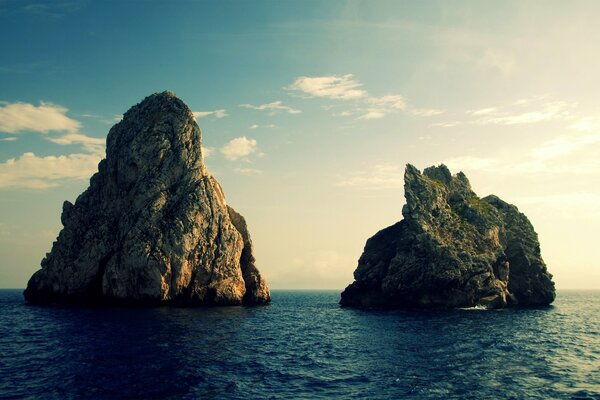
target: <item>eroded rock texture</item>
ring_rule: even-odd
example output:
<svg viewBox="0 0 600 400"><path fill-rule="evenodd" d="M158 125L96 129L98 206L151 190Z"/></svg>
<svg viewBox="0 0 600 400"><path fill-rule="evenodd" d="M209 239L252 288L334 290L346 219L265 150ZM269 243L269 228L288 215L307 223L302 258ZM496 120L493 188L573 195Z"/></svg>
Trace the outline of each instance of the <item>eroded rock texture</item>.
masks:
<svg viewBox="0 0 600 400"><path fill-rule="evenodd" d="M481 199L473 192L466 176L461 172L453 176L446 166L430 167L422 172L407 164L404 184L406 203L402 210L403 220L379 232L369 239L354 274L355 281L342 292L340 304L347 306L370 307L468 307L481 305L489 308L546 305L555 299L554 285L542 259L537 235L527 217L514 206L492 195Z"/></svg>
<svg viewBox="0 0 600 400"><path fill-rule="evenodd" d="M98 172L92 176L89 188L79 196L74 205L65 201L61 218L64 226L51 250L42 261L42 268L32 276L24 293L26 299L31 303L115 304L145 304L226 305L267 303L270 299L268 286L255 267L251 241L244 218L227 205L220 185L206 170L201 151L201 133L189 108L171 92L165 92L149 96L126 113L121 121L110 130L107 139L106 158L100 162Z"/></svg>

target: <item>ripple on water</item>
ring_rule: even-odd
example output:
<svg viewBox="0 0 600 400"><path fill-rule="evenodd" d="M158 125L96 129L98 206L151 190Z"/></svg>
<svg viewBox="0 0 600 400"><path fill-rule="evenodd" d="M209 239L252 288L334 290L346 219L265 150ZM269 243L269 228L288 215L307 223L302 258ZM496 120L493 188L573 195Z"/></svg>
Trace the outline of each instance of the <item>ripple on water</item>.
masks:
<svg viewBox="0 0 600 400"><path fill-rule="evenodd" d="M62 399L89 398L305 398L462 398L600 399L600 338L599 334L600 292L561 292L554 307L544 309L487 311L475 310L429 311L355 310L337 307L339 293L333 292L273 291L273 304L265 307L244 307L197 309L73 308L43 308L24 305L20 291L2 290L0 294L0 398L40 397Z"/></svg>

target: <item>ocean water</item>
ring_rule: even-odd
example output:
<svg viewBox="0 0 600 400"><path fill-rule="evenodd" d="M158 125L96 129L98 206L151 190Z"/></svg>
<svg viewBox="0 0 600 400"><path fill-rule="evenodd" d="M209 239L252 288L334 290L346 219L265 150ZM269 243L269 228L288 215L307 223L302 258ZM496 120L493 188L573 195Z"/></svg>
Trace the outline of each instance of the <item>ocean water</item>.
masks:
<svg viewBox="0 0 600 400"><path fill-rule="evenodd" d="M541 309L424 311L386 311L345 309L338 306L339 291L272 291L273 304L262 307L198 308L56 308L25 305L20 290L0 290L0 398L73 399L86 398L129 399L263 398L478 399L600 399L600 292L560 291L554 306Z"/></svg>

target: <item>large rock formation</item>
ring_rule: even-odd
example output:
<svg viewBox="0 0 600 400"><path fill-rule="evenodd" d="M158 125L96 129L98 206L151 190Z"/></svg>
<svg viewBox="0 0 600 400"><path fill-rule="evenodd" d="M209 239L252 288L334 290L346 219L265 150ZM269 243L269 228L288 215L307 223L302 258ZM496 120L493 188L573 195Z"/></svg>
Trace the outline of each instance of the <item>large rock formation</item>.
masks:
<svg viewBox="0 0 600 400"><path fill-rule="evenodd" d="M354 274L355 281L342 292L340 304L347 306L370 307L461 307L482 306L493 308L518 305L523 306L547 305L555 299L554 285L541 256L537 235L527 217L515 207L492 195L481 199L475 195L466 176L461 172L453 176L445 165L425 169L422 174L413 165L407 165L405 173L405 191L406 203L402 210L403 220L379 232L369 239Z"/></svg>
<svg viewBox="0 0 600 400"><path fill-rule="evenodd" d="M271 299L268 286L255 267L251 241L244 218L227 205L220 185L206 170L201 151L201 133L189 108L171 92L151 95L130 109L110 131L107 138L106 158L100 162L97 173L92 176L89 188L78 197L74 205L65 200L61 218L64 226L51 250L42 261L42 268L32 276L24 293L30 303L113 304L147 304L226 305L267 303Z"/></svg>

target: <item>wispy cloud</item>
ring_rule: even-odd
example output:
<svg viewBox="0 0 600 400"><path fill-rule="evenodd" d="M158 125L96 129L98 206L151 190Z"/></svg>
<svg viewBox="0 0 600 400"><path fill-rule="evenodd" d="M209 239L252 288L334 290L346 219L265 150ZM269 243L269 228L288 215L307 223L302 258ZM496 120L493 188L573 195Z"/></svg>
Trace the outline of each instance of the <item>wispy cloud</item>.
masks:
<svg viewBox="0 0 600 400"><path fill-rule="evenodd" d="M438 109L424 108L416 108L418 109L412 109L408 110L409 114L421 117L430 117L443 114L445 113L445 110Z"/></svg>
<svg viewBox="0 0 600 400"><path fill-rule="evenodd" d="M234 172L241 175L250 176L262 175L262 170L251 168L234 168Z"/></svg>
<svg viewBox="0 0 600 400"><path fill-rule="evenodd" d="M92 153L103 154L105 147L105 138L99 138L87 136L83 134L74 132L71 132L58 137L47 137L46 139L52 142L57 144L64 145L81 144L84 149Z"/></svg>
<svg viewBox="0 0 600 400"><path fill-rule="evenodd" d="M270 115L272 115L280 111L286 112L290 114L298 114L302 112L301 110L292 108L292 107L284 105L282 101L274 101L274 102L258 105L245 104L241 104L240 107L263 111L268 111Z"/></svg>
<svg viewBox="0 0 600 400"><path fill-rule="evenodd" d="M360 89L362 84L353 79L353 74L348 74L339 76L335 75L310 77L306 76L300 76L286 89L299 91L313 97L321 97L333 99L346 100L360 99L367 96L367 91Z"/></svg>
<svg viewBox="0 0 600 400"><path fill-rule="evenodd" d="M551 120L566 120L574 118L570 110L576 107L575 103L563 101L548 101L540 102L541 98L538 100L517 101L510 106L502 107L490 107L468 112L467 113L478 118L471 122L482 125L497 124L507 125L528 124Z"/></svg>
<svg viewBox="0 0 600 400"><path fill-rule="evenodd" d="M81 114L80 116L84 118L88 118L97 120L103 123L110 124L112 125L119 122L123 119L123 115L121 114L117 114L110 116L105 116L93 114L85 113L87 114Z"/></svg>
<svg viewBox="0 0 600 400"><path fill-rule="evenodd" d="M454 120L456 121L447 121L435 123L431 124L430 127L440 127L445 128L452 127L462 124L460 123L462 122Z"/></svg>
<svg viewBox="0 0 600 400"><path fill-rule="evenodd" d="M540 196L524 196L515 198L515 203L521 205L531 205L537 207L541 206L552 211L555 215L559 214L563 217L573 219L573 210L578 210L579 215L585 215L586 221L590 218L600 218L600 194L587 192L575 192L573 193L565 193L551 194Z"/></svg>
<svg viewBox="0 0 600 400"><path fill-rule="evenodd" d="M210 147L206 147L202 146L201 147L202 154L204 158L210 157L214 152L214 148Z"/></svg>
<svg viewBox="0 0 600 400"><path fill-rule="evenodd" d="M368 105L367 111L357 119L367 120L383 118L388 114L404 110L406 107L405 99L400 95L388 95L380 97L369 97L365 100Z"/></svg>
<svg viewBox="0 0 600 400"><path fill-rule="evenodd" d="M332 116L337 117L347 117L353 115L353 113L349 111L343 111L341 112L332 114Z"/></svg>
<svg viewBox="0 0 600 400"><path fill-rule="evenodd" d="M339 187L344 187L373 190L382 189L395 189L403 187L404 177L404 167L401 165L378 164L368 168L357 171L353 173L340 176L335 185Z"/></svg>
<svg viewBox="0 0 600 400"><path fill-rule="evenodd" d="M10 142L18 140L17 139L17 138L13 136L9 137L0 138L0 141L6 142Z"/></svg>
<svg viewBox="0 0 600 400"><path fill-rule="evenodd" d="M497 112L499 110L495 107L488 107L486 108L469 111L467 113L474 116L488 115L488 114Z"/></svg>
<svg viewBox="0 0 600 400"><path fill-rule="evenodd" d="M487 172L495 175L518 176L538 176L542 175L553 176L560 174L595 175L600 174L600 161L596 156L596 152L600 146L600 133L588 133L576 135L560 135L544 142L538 146L523 153L492 157L461 156L448 159L443 162L452 169L462 169L469 171Z"/></svg>
<svg viewBox="0 0 600 400"><path fill-rule="evenodd" d="M28 103L18 103L0 102L0 131L11 134L17 134L21 132L33 132L42 134L45 139L53 143L61 145L79 145L87 153L40 157L31 152L25 152L19 157L10 159L0 164L0 188L25 188L44 189L57 186L68 180L86 179L97 170L97 165L104 154L105 144L105 138L90 137L80 132L82 124L78 121L66 115L69 110L65 107L51 103L41 102L38 106ZM13 141L17 138L13 136L1 140L6 141Z"/></svg>
<svg viewBox="0 0 600 400"><path fill-rule="evenodd" d="M198 111L192 112L193 115L196 120L206 117L210 116L214 116L215 118L220 119L225 117L229 115L230 114L227 114L225 109L217 109L219 110L209 111Z"/></svg>
<svg viewBox="0 0 600 400"><path fill-rule="evenodd" d="M594 134L578 135L562 135L546 142L541 146L533 151L533 155L537 158L542 159L550 159L566 155L585 147L589 145L600 143L600 133L592 133Z"/></svg>
<svg viewBox="0 0 600 400"><path fill-rule="evenodd" d="M402 95L387 95L380 97L370 97L367 99L367 103L375 107L387 109L400 110L404 110L406 106L406 102Z"/></svg>
<svg viewBox="0 0 600 400"><path fill-rule="evenodd" d="M535 147L523 152L493 155L484 157L468 155L453 157L442 160L453 171L463 171L469 174L484 174L488 176L501 177L512 179L526 177L554 177L558 175L599 176L600 172L600 160L596 156L600 148L600 132L572 135L561 135L546 141ZM383 189L397 189L402 187L404 169L402 165L378 164L339 176L335 185L339 187L374 190Z"/></svg>
<svg viewBox="0 0 600 400"><path fill-rule="evenodd" d="M254 139L249 139L244 136L233 139L226 144L220 148L220 152L229 160L237 160L241 158L245 157L257 151L257 141Z"/></svg>
<svg viewBox="0 0 600 400"><path fill-rule="evenodd" d="M358 119L362 120L366 120L379 119L384 117L388 114L385 110L379 109L368 109L364 114L358 117Z"/></svg>
<svg viewBox="0 0 600 400"><path fill-rule="evenodd" d="M2 102L2 106L0 106L0 131L11 134L15 134L26 131L44 134L47 140L57 144L64 145L78 144L82 145L85 150L96 154L100 154L104 151L105 142L104 138L91 137L79 132L82 126L80 122L67 116L68 109L62 106L50 103L41 102L39 106L28 103L14 103ZM65 132L59 136L46 136L51 132ZM2 141L11 141L16 140L16 138L6 138Z"/></svg>
<svg viewBox="0 0 600 400"><path fill-rule="evenodd" d="M85 6L85 2L65 0L58 1L46 3L47 2L25 2L12 10L17 11L24 12L34 14L48 18L61 18Z"/></svg>
<svg viewBox="0 0 600 400"><path fill-rule="evenodd" d="M67 155L38 157L33 152L26 152L19 157L10 159L0 164L0 188L17 188L46 189L58 186L64 181L75 180L83 180L87 179L97 170L97 166L101 158L99 154L71 154Z"/></svg>
<svg viewBox="0 0 600 400"><path fill-rule="evenodd" d="M429 108L417 108L407 110L407 103L404 97L398 94L389 94L382 96L372 96L352 74L340 75L316 76L312 77L301 76L285 89L301 92L309 97L317 97L338 100L352 101L352 111L346 110L331 114L335 117L345 117L356 114L356 120L373 120L383 118L387 115L404 111L417 116L428 117L443 114L444 110ZM320 107L325 110L330 110L336 106L329 104Z"/></svg>
<svg viewBox="0 0 600 400"><path fill-rule="evenodd" d="M268 128L270 129L278 127L274 124L261 125L257 124L253 124L248 128L254 130L260 128Z"/></svg>
<svg viewBox="0 0 600 400"><path fill-rule="evenodd" d="M549 121L574 121L568 128L583 130L592 130L600 126L600 120L596 120L592 118L578 118L575 112L577 108L577 104L573 102L553 100L548 96L534 96L529 98L525 98L500 106L491 106L475 109L465 111L466 117L459 117L454 120L438 122L430 125L432 127L451 127L459 125L522 125L539 123Z"/></svg>
<svg viewBox="0 0 600 400"><path fill-rule="evenodd" d="M18 133L24 131L31 131L41 133L47 133L51 131L56 131L77 132L81 127L81 123L67 116L68 109L64 107L50 103L41 102L38 106L28 103L6 103L0 107L0 132L11 133Z"/></svg>
<svg viewBox="0 0 600 400"><path fill-rule="evenodd" d="M449 169L457 171L463 171L476 170L480 171L489 170L499 167L499 164L497 159L490 157L461 156L460 156L458 157L450 158L443 161L443 162Z"/></svg>
<svg viewBox="0 0 600 400"><path fill-rule="evenodd" d="M600 118L592 117L585 117L577 120L570 124L567 128L582 131L600 131Z"/></svg>

